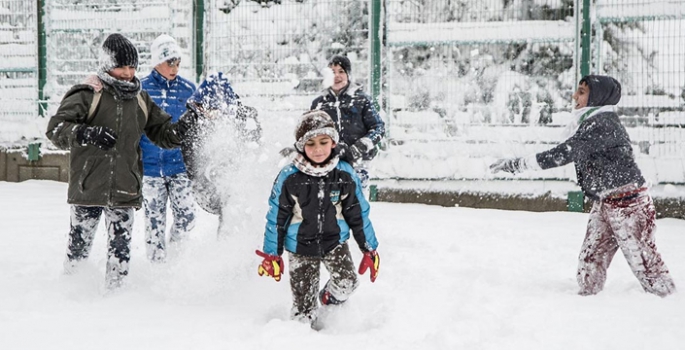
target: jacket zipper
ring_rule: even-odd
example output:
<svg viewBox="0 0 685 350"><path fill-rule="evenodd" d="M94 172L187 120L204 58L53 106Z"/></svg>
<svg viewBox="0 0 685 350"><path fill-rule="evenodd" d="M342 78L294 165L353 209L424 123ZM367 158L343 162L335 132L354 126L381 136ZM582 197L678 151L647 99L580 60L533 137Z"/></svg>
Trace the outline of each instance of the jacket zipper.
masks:
<svg viewBox="0 0 685 350"><path fill-rule="evenodd" d="M317 244L319 251L319 256L323 257L324 253L322 247L323 230L324 218L324 212L323 208L324 198L324 182L323 178L320 178L318 184L318 193L317 193L319 208L318 207L317 227L318 231L317 238Z"/></svg>

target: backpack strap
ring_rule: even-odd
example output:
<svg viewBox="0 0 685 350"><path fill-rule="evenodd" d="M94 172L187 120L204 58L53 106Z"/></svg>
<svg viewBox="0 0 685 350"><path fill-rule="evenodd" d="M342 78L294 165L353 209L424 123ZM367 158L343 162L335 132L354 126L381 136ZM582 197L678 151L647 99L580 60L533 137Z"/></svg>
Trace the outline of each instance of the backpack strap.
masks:
<svg viewBox="0 0 685 350"><path fill-rule="evenodd" d="M94 116L96 110L98 106L102 95L102 91L95 91L93 95L93 97L88 113L86 121L86 124L90 124Z"/></svg>
<svg viewBox="0 0 685 350"><path fill-rule="evenodd" d="M140 93L138 95L137 93L137 98L139 107L141 108L144 114L146 122L147 124L148 116L148 111L147 106L143 97Z"/></svg>
<svg viewBox="0 0 685 350"><path fill-rule="evenodd" d="M102 91L94 91L93 97L88 113L86 121L86 124L90 124L93 118L99 104L102 95ZM147 124L148 115L148 111L147 106L144 99L140 93L137 96L138 105L142 110L144 114L146 122Z"/></svg>

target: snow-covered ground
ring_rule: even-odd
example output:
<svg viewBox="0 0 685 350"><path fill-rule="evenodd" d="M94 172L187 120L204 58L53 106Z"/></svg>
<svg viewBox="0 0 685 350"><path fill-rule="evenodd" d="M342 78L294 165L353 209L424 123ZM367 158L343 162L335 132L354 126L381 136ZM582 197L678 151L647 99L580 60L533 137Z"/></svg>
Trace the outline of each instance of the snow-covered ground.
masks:
<svg viewBox="0 0 685 350"><path fill-rule="evenodd" d="M644 293L619 252L615 258L605 290L595 297L576 296L576 259L584 233L587 214L560 212L538 213L439 207L409 204L372 203L371 216L379 238L382 261L380 277L373 285L364 274L361 286L349 302L330 315L326 329L318 332L288 319L290 303L288 276L280 283L256 275L259 259L253 252L261 246L267 189L257 189L256 199L236 200L241 212L236 221L241 229L229 233L225 239L216 239L217 218L201 212L196 229L164 265L152 265L145 259L143 211L136 212L129 285L115 294L103 293L106 237L102 226L98 231L90 259L79 275L62 275L62 262L66 248L69 216L65 184L47 181L29 181L21 183L0 182L0 282L0 349L284 349L621 349L683 349L685 317L685 257L685 220L658 219L657 244L681 292L664 299ZM244 185L248 191L254 186L264 187L260 180ZM359 262L360 254L353 245L354 261Z"/></svg>

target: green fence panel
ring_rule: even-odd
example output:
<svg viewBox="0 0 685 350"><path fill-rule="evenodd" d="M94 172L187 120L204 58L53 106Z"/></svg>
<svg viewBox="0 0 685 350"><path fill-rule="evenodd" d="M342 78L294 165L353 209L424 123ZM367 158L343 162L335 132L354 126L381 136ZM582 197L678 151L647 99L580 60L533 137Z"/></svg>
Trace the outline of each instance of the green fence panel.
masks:
<svg viewBox="0 0 685 350"><path fill-rule="evenodd" d="M50 114L54 112L64 93L73 85L82 81L88 75L97 71L97 62L101 44L109 34L118 32L130 39L138 49L140 56L137 77L143 77L151 72L149 44L160 34L168 34L175 37L181 48L183 56L180 74L194 81L195 72L192 66L192 3L169 0L149 0L145 1L127 0L113 2L104 0L87 2L61 1L51 1L46 4L47 52L47 82L44 93L50 104L48 108Z"/></svg>
<svg viewBox="0 0 685 350"><path fill-rule="evenodd" d="M368 41L369 29L369 0L326 0L321 1L307 1L257 2L253 1L213 2L207 8L205 47L205 68L208 72L222 71L229 76L235 89L241 96L253 98L288 99L293 107L270 103L262 106L262 110L270 108L293 108L301 110L307 110L314 96L322 90L322 70L333 55L340 54L349 56L353 67L352 78L368 88L369 70L369 46Z"/></svg>
<svg viewBox="0 0 685 350"><path fill-rule="evenodd" d="M388 129L387 149L374 162L374 174L381 177L435 179L491 179L486 166L496 158L529 155L552 147L563 140L562 131L571 116L571 98L580 70L617 77L623 83L623 97L618 107L633 142L637 161L647 178L655 182L685 182L685 114L685 0L546 0L524 1L494 0L337 0L231 1L115 0L72 1L0 0L0 119L19 120L39 116L39 104L47 103L47 115L52 114L66 90L96 70L99 46L108 33L121 32L133 41L142 56L138 76L149 74L149 44L161 33L174 35L184 52L181 75L198 80L208 72L225 71L241 97L260 99L259 111L305 110L322 88L322 71L333 54L346 54L353 63L352 79L380 101ZM516 178L573 180L576 176L571 166L519 175ZM591 40L581 45L581 34L588 34ZM40 31L40 18L46 30Z"/></svg>
<svg viewBox="0 0 685 350"><path fill-rule="evenodd" d="M619 112L629 129L638 160L649 177L660 182L682 182L685 169L685 41L685 2L677 0L604 0L597 2L593 17L595 31L592 69L594 73L613 75L622 83L623 96L619 104Z"/></svg>
<svg viewBox="0 0 685 350"><path fill-rule="evenodd" d="M38 111L36 103L37 79L37 40L36 1L16 0L1 0L0 5L0 120L18 120L38 116Z"/></svg>

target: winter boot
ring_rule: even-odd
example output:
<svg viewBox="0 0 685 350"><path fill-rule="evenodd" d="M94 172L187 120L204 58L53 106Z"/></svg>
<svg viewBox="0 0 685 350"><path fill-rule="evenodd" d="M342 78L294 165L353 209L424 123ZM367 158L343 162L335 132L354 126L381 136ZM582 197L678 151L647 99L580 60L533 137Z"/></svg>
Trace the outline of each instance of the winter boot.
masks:
<svg viewBox="0 0 685 350"><path fill-rule="evenodd" d="M319 296L319 300L322 306L323 305L339 305L344 303L346 301L341 301L337 299L328 291L325 288L320 291Z"/></svg>

